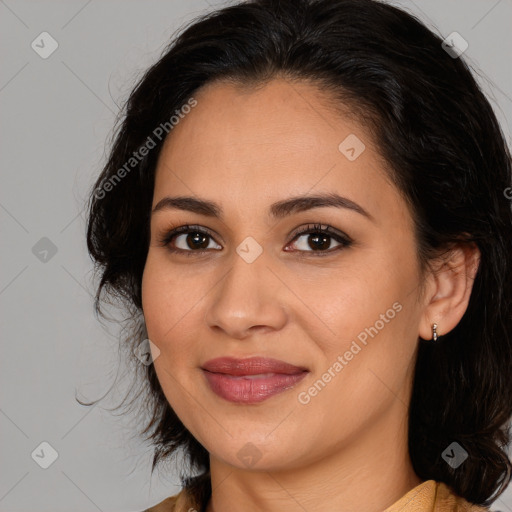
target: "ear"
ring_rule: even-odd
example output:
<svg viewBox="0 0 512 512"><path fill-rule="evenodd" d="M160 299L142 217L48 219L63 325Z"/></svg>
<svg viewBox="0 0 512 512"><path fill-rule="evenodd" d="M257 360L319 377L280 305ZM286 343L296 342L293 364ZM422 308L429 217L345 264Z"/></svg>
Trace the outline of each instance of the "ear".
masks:
<svg viewBox="0 0 512 512"><path fill-rule="evenodd" d="M475 243L461 243L455 245L452 249L442 254L439 258L432 262L430 274L427 278L426 291L424 295L425 307L421 317L419 328L419 336L426 340L432 340L432 324L437 323L437 332L439 336L449 333L459 322L467 309L475 277L479 266L481 253Z"/></svg>

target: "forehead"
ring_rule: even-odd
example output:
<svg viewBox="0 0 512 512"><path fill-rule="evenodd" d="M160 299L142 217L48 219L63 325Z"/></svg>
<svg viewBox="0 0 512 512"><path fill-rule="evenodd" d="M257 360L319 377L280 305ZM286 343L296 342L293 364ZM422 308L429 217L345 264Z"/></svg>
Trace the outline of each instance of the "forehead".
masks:
<svg viewBox="0 0 512 512"><path fill-rule="evenodd" d="M365 202L372 200L377 203L390 186L390 193L395 193L384 170L383 161L367 130L351 116L344 116L334 106L334 99L310 83L276 79L256 87L220 82L209 84L194 94L197 104L172 130L165 142L157 167L155 186L155 201L165 193L196 194L206 196L213 194L222 199L244 201L255 205L265 198L281 199L285 195L304 194L311 190L337 191Z"/></svg>

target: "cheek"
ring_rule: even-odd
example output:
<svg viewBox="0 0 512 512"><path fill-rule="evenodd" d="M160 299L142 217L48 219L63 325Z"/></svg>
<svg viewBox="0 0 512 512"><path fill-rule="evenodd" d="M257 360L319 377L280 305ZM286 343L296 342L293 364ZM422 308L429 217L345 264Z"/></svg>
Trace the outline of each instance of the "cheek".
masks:
<svg viewBox="0 0 512 512"><path fill-rule="evenodd" d="M403 303L409 290L416 285L413 269L401 265L401 272L395 271L386 262L368 261L361 258L349 266L315 280L315 283L303 280L295 280L295 288L297 295L306 298L301 317L305 323L302 327L322 338L328 351L336 350L344 347L349 340L354 340L361 334L360 338L364 343L365 335L369 337L367 329L376 334L376 329L379 334L396 327L402 321L400 311L405 307Z"/></svg>
<svg viewBox="0 0 512 512"><path fill-rule="evenodd" d="M190 278L183 279L178 269L171 269L165 257L150 250L145 267L142 280L142 304L149 337L153 337L157 344L168 344L168 340L175 338L178 331L182 334L182 327L195 312L194 305L198 303L204 291L195 286Z"/></svg>
<svg viewBox="0 0 512 512"><path fill-rule="evenodd" d="M153 341L157 341L161 323L166 309L166 299L165 292L166 288L161 283L162 277L159 271L159 266L149 251L142 279L142 306L147 330L149 338Z"/></svg>
<svg viewBox="0 0 512 512"><path fill-rule="evenodd" d="M343 298L332 304L332 317L328 322L337 335L315 339L318 344L315 369L315 378L297 390L299 404L306 404L304 410L317 420L324 414L323 432L318 432L319 436L324 435L326 430L353 432L372 421L391 407L396 400L407 403L408 399L410 374L416 345L411 319L414 314L414 302L409 298L401 297L398 289L372 288L372 294L364 293L357 287L349 298ZM316 338L312 330L309 337Z"/></svg>
<svg viewBox="0 0 512 512"><path fill-rule="evenodd" d="M189 368L191 364L193 348L188 340L186 332L186 323L194 311L193 306L198 300L191 289L184 288L182 280L178 272L169 272L168 265L160 255L152 253L150 249L142 279L142 302L148 337L159 348L160 353L154 364L158 379L168 402L182 420L187 418L187 409L190 405L184 389L191 389L187 382L190 377Z"/></svg>
<svg viewBox="0 0 512 512"><path fill-rule="evenodd" d="M384 382L393 390L403 389L417 344L417 326L419 311L417 300L419 277L414 263L397 254L391 254L386 258L375 258L368 262L364 257L351 267L350 272L340 273L340 280L323 282L323 286L310 293L312 309L319 312L322 322L311 322L309 326L309 337L317 342L320 365L315 369L322 374L330 368L336 375L335 383L330 388L332 393L338 393L346 407L358 409L357 403L376 404L390 393ZM327 406L329 392L324 398ZM331 368L338 361L337 368Z"/></svg>
<svg viewBox="0 0 512 512"><path fill-rule="evenodd" d="M177 335L181 326L180 322L186 314L186 306L182 288L177 279L165 271L165 267L157 258L152 256L150 251L143 274L142 285L142 303L148 338L160 349L160 355L155 361L155 367L160 381L165 392L169 385L173 387L172 379L168 383L167 371L174 373L181 366L179 358L184 356L179 346L181 337Z"/></svg>

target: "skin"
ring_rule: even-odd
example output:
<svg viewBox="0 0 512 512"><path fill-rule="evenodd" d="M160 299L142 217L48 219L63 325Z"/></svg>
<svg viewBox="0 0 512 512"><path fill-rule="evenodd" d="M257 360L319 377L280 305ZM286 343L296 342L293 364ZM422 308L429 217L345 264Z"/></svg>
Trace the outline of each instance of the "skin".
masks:
<svg viewBox="0 0 512 512"><path fill-rule="evenodd" d="M167 400L188 429L209 452L213 493L207 511L352 511L381 512L421 482L411 466L407 446L407 416L418 338L431 339L434 320L441 336L456 326L466 309L478 260L478 251L455 247L431 272L421 275L411 213L396 187L390 182L382 159L368 131L351 117L335 112L329 97L307 82L290 82L277 78L258 88L218 82L206 85L194 95L198 104L169 134L157 165L153 208L166 196L191 196L217 202L224 212L221 219L179 209L160 209L151 216L151 241L143 277L143 308L149 337L161 352L153 363ZM298 385L255 405L226 402L211 391L199 366L210 359L222 356L244 357L265 356L308 368L309 373ZM269 214L270 204L295 196L336 192L363 207L371 218L347 208L319 207L274 220ZM374 325L397 301L403 308L366 344L307 404L299 403L298 394L309 389L348 349L361 332ZM188 223L208 228L214 233L202 255L173 253L158 241L171 229ZM309 234L293 239L295 229L316 223L329 225L351 237L353 245L339 249L337 240L327 238L328 255L316 256L308 244ZM349 134L355 134L367 148L352 162L337 147ZM264 251L253 263L247 263L235 250L250 235ZM252 465L237 456L248 442L255 446L260 458ZM186 235L180 235L170 245L187 251Z"/></svg>

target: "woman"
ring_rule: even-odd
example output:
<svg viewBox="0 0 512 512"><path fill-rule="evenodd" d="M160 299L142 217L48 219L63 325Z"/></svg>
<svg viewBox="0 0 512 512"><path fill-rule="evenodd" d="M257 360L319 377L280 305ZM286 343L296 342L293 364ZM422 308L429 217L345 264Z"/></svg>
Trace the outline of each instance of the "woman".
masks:
<svg viewBox="0 0 512 512"><path fill-rule="evenodd" d="M103 291L121 298L134 324L123 345L144 373L142 412L150 413L144 433L155 444L154 466L183 449L189 464L181 469L184 490L149 511L307 510L380 511L484 510L509 484L512 466L506 452L512 408L512 265L512 214L507 195L511 182L510 156L492 109L459 54L408 13L374 0L254 0L219 10L190 25L140 81L130 97L108 161L91 194L87 239L89 250L102 274L95 305L100 313Z"/></svg>

